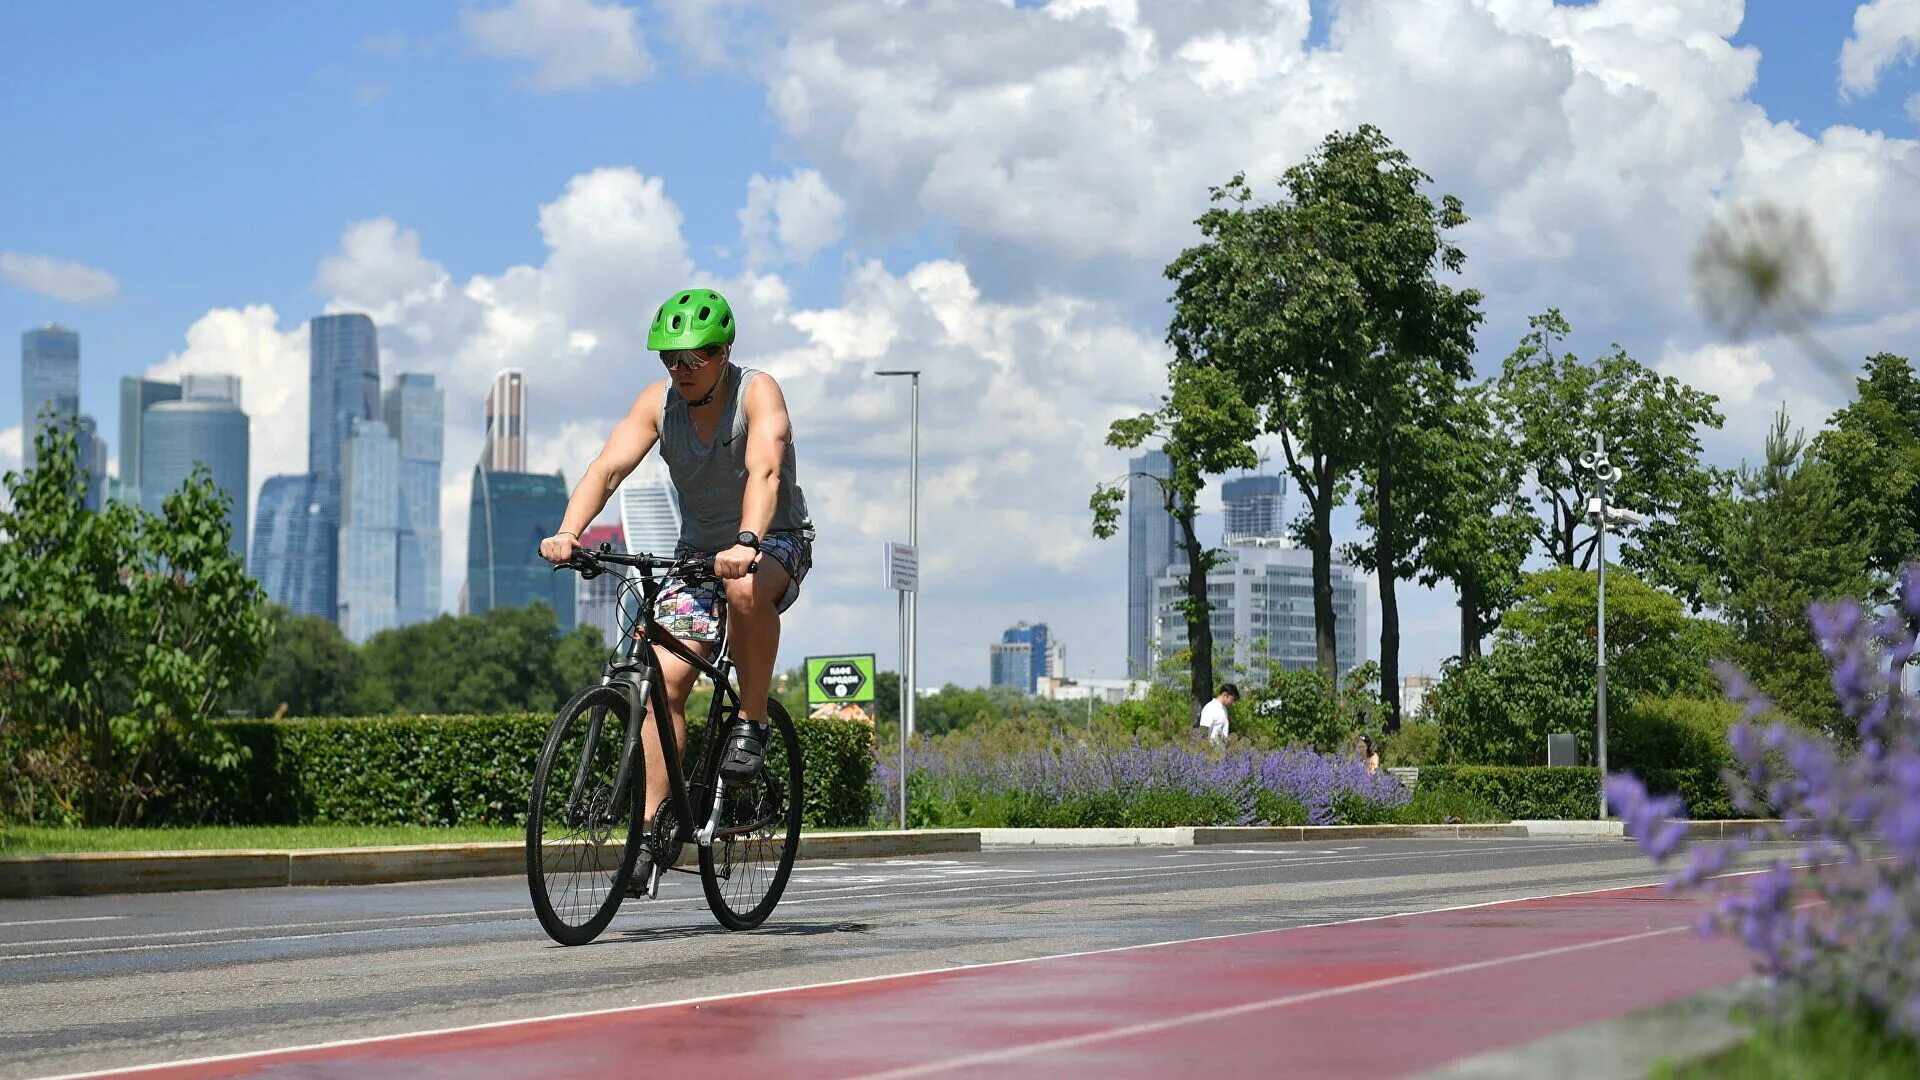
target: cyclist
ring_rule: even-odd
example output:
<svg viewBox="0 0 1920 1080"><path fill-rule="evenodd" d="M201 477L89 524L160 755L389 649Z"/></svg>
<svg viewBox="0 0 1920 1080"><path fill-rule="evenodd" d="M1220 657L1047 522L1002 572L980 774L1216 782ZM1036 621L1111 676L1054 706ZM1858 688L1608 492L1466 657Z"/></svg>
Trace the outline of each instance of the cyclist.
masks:
<svg viewBox="0 0 1920 1080"><path fill-rule="evenodd" d="M552 563L564 563L579 549L579 537L648 452L658 446L679 499L682 522L675 558L712 558L718 582L672 582L658 596L655 619L704 658L719 638L720 604L728 605L730 654L738 673L741 704L723 743L720 777L731 783L747 783L761 767L767 739L766 708L780 635L780 615L793 604L812 561L813 531L797 476L790 419L781 389L769 374L731 362L737 324L727 300L710 288L678 290L658 307L648 334L647 348L658 353L669 377L645 388L575 487L558 531L541 543L540 554ZM685 747L685 705L697 673L687 662L656 649L657 676L666 688L676 741ZM646 824L670 791L654 724L644 724Z"/></svg>

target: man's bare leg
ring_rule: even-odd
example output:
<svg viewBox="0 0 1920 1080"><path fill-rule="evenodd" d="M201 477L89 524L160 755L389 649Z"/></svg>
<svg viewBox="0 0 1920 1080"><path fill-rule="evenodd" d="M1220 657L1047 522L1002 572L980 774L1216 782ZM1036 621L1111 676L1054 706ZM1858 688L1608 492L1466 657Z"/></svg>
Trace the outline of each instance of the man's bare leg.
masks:
<svg viewBox="0 0 1920 1080"><path fill-rule="evenodd" d="M676 744L676 752L683 752L687 737L686 704L698 674L692 665L662 649L654 648L657 675L665 688ZM642 734L645 763L645 787L644 822L650 826L656 809L670 794L671 787L661 751L656 724L650 716L643 721ZM691 650L704 658L710 646L697 642L686 642Z"/></svg>
<svg viewBox="0 0 1920 1080"><path fill-rule="evenodd" d="M775 606L790 586L791 578L784 566L769 555L760 557L757 571L747 577L726 582L728 595L729 650L736 669L741 697L740 717L764 724L780 636L780 617Z"/></svg>

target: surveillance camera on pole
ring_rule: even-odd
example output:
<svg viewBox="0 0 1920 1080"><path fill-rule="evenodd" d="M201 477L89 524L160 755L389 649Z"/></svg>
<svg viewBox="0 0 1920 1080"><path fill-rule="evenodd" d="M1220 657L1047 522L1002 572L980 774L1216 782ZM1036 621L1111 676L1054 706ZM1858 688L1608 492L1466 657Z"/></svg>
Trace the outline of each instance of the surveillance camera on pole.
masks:
<svg viewBox="0 0 1920 1080"><path fill-rule="evenodd" d="M1610 506L1607 512L1607 517L1610 523L1618 525L1624 525L1637 526L1645 523L1646 519L1644 515L1632 511Z"/></svg>

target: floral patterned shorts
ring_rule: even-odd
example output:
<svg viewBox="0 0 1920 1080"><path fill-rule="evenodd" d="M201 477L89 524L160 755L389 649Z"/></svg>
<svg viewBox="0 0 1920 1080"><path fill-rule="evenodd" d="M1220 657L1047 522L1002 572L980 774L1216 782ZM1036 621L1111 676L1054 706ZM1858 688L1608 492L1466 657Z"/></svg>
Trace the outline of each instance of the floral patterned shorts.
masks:
<svg viewBox="0 0 1920 1080"><path fill-rule="evenodd" d="M725 583L709 580L689 584L683 581L673 581L656 598L654 616L659 626L684 640L712 643L718 640L721 610L725 603ZM785 612L797 600L802 582L811 566L813 533L809 530L774 532L761 539L758 550L778 561L790 576L790 584L776 605L776 612ZM711 558L715 553L698 550L683 544L676 549L675 558Z"/></svg>

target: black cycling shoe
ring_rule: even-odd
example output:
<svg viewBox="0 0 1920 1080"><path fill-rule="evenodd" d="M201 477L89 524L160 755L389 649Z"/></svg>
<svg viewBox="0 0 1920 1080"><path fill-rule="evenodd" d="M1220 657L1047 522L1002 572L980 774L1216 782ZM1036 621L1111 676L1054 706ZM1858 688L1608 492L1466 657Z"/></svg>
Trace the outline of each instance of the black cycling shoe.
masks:
<svg viewBox="0 0 1920 1080"><path fill-rule="evenodd" d="M651 851L643 850L636 855L635 866L624 895L628 898L639 899L651 899L654 886L655 871Z"/></svg>
<svg viewBox="0 0 1920 1080"><path fill-rule="evenodd" d="M729 732L722 753L718 774L728 784L743 784L752 780L763 764L769 728L767 724L742 719L737 719Z"/></svg>

